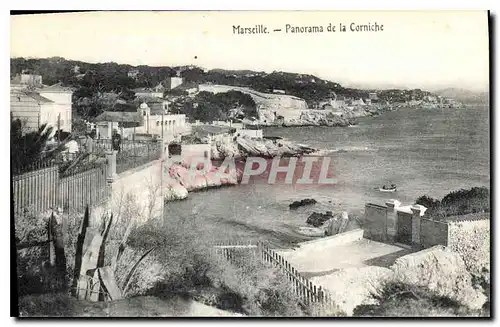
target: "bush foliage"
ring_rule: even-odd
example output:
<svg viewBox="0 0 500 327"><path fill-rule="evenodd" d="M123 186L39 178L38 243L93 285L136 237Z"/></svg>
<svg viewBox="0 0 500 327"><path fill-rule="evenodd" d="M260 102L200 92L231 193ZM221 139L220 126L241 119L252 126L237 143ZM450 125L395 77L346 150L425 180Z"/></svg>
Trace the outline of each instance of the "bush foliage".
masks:
<svg viewBox="0 0 500 327"><path fill-rule="evenodd" d="M474 187L468 190L463 189L449 193L440 200L434 199L426 195L419 197L414 203L422 205L427 208L427 215L436 219L442 219L449 216L462 215L474 213L490 212L490 193L488 189L484 187Z"/></svg>
<svg viewBox="0 0 500 327"><path fill-rule="evenodd" d="M354 316L377 317L453 317L476 316L489 316L489 310L486 306L483 310L477 311L473 311L453 300L449 298L437 295L426 288L397 282L392 282L386 284L378 295L374 295L375 299L379 302L375 305L361 305L354 309Z"/></svg>

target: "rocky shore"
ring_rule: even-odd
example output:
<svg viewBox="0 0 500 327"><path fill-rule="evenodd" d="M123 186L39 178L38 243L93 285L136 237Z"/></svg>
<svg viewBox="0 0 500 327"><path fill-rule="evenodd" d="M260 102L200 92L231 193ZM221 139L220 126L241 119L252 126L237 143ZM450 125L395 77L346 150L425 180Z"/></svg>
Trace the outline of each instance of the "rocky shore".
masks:
<svg viewBox="0 0 500 327"><path fill-rule="evenodd" d="M229 135L223 135L212 142L211 151L211 160L222 160L227 157L233 158L260 157L266 158L283 157L300 156L312 153L317 150L303 145L295 144L292 142L282 139L273 140L269 139L257 139L244 136L242 137L237 137Z"/></svg>
<svg viewBox="0 0 500 327"><path fill-rule="evenodd" d="M356 117L349 115L337 115L329 111L322 112L318 111L311 111L309 112L303 112L298 119L292 119L288 120L281 125L284 127L313 126L343 127L351 126L356 124Z"/></svg>
<svg viewBox="0 0 500 327"><path fill-rule="evenodd" d="M164 197L165 201L173 201L186 199L189 193L217 187L236 185L240 182L243 172L240 168L232 170L228 168L222 173L218 173L220 168L214 166L207 169L201 165L192 170L191 164L188 159L184 159L168 163L168 170L165 174L164 191ZM250 138L246 136L237 137L229 134L219 136L211 142L211 160L222 161L226 158L233 158L243 163L247 157L261 157L266 158L300 156L312 153L317 150L282 139L275 140Z"/></svg>
<svg viewBox="0 0 500 327"><path fill-rule="evenodd" d="M357 124L357 119L363 117L378 116L385 112L394 110L398 106L389 105L385 105L377 104L379 105L346 107L336 111L326 110L303 110L299 111L295 110L291 110L287 112L281 112L282 116L279 118L275 118L271 111L264 113L259 122L260 125L267 126L295 127L306 126L348 127Z"/></svg>

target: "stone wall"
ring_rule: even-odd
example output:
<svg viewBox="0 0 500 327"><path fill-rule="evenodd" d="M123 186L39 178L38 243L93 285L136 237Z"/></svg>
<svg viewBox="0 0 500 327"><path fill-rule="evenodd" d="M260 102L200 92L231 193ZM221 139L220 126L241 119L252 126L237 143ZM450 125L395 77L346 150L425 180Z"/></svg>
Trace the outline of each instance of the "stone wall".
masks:
<svg viewBox="0 0 500 327"><path fill-rule="evenodd" d="M114 216L114 220L118 223L123 219L134 218L136 223L143 223L150 219L163 216L164 203L162 186L163 178L163 164L162 160L156 160L116 175L116 155L112 154L108 154L108 184L110 188L110 199L105 209L111 211Z"/></svg>
<svg viewBox="0 0 500 327"><path fill-rule="evenodd" d="M446 222L442 222L428 219L422 218L420 228L420 239L421 245L425 248L431 247L437 245L441 245L448 246L448 225Z"/></svg>
<svg viewBox="0 0 500 327"><path fill-rule="evenodd" d="M448 247L462 256L469 272L475 275L480 275L487 272L489 275L490 267L490 219L483 219L481 220L475 220L451 222L448 223L449 232L448 235Z"/></svg>
<svg viewBox="0 0 500 327"><path fill-rule="evenodd" d="M316 249L322 249L339 246L351 243L362 239L364 235L363 229L356 229L351 231L345 232L331 236L315 239L310 241L302 242L298 244L302 250L310 247Z"/></svg>
<svg viewBox="0 0 500 327"><path fill-rule="evenodd" d="M383 242L387 240L387 207L369 203L365 207L365 218L363 224L364 233L364 237L370 239Z"/></svg>

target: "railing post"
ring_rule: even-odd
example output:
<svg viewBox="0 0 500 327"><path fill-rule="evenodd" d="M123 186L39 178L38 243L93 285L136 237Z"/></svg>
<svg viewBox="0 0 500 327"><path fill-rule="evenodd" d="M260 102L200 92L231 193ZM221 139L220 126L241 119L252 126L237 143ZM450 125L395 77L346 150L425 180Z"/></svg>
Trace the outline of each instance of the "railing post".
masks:
<svg viewBox="0 0 500 327"><path fill-rule="evenodd" d="M116 171L116 155L117 151L112 150L107 152L106 151L107 167L107 171L106 180L107 184L106 186L108 189L108 196L111 196L112 192L112 185L115 180L117 176Z"/></svg>
<svg viewBox="0 0 500 327"><path fill-rule="evenodd" d="M107 177L108 183L113 181L116 177L117 176L116 171L116 155L117 151L112 150L107 152L106 151L107 167Z"/></svg>

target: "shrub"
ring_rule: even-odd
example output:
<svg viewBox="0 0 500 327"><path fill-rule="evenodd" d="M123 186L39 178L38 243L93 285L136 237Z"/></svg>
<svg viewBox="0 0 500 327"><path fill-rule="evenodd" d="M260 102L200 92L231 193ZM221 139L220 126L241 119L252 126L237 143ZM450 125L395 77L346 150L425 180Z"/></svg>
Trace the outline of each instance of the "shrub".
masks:
<svg viewBox="0 0 500 327"><path fill-rule="evenodd" d="M449 298L440 296L430 291L426 288L397 282L391 282L386 284L379 294L372 295L378 300L378 305L361 305L354 309L354 316L400 317L433 317L456 316L478 316L483 313L479 311L472 311L453 300Z"/></svg>
<svg viewBox="0 0 500 327"><path fill-rule="evenodd" d="M222 309L227 309L236 310L245 314L255 316L300 316L305 314L299 306L299 299L293 292L287 279L278 269L264 265L258 258L248 253L240 253L234 257L232 262L221 260L218 263L210 272L210 278L216 287L222 288L225 292L219 296L217 304Z"/></svg>
<svg viewBox="0 0 500 327"><path fill-rule="evenodd" d="M250 315L269 316L294 316L303 314L296 297L284 275L275 269L263 265L259 259L249 254L236 255L231 262L216 256L211 249L211 244L196 226L195 220L171 218L168 223L150 222L132 229L125 253L117 268L116 274L120 287L123 282L123 277L128 271L132 262L135 262L147 249L155 249L144 261L131 279L130 285L127 291L127 296L152 295L164 298L171 298L179 296L187 296L217 307L221 309L234 311Z"/></svg>
<svg viewBox="0 0 500 327"><path fill-rule="evenodd" d="M445 196L441 201L434 199L425 195L418 198L415 202L417 204L421 204L427 208L427 215L435 219L441 220L448 216L463 215L473 213L490 212L490 194L488 189L484 187L474 187L469 190L462 189L460 190L451 192Z"/></svg>

